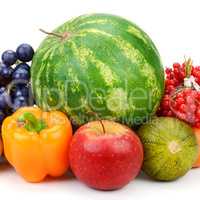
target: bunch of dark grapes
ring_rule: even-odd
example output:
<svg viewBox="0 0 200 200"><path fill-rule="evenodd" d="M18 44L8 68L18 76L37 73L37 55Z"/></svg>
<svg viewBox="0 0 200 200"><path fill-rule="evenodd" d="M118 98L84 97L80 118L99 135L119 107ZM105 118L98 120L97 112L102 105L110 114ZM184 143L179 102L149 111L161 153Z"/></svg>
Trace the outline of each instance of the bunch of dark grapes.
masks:
<svg viewBox="0 0 200 200"><path fill-rule="evenodd" d="M17 51L8 50L4 52L3 53L1 57L2 61L0 64L0 124L1 124L5 117L11 114L16 111L20 107L33 105L34 103L33 97L31 93L30 80L30 67L28 63L28 62L32 61L33 55L34 55L34 51L32 47L30 45L26 44L22 44L15 50Z"/></svg>

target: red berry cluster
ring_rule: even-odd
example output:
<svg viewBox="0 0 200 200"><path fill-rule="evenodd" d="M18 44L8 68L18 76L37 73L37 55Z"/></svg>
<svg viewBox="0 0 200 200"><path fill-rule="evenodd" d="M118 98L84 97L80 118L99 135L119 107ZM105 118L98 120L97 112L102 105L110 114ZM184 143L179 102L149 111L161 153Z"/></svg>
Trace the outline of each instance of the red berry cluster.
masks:
<svg viewBox="0 0 200 200"><path fill-rule="evenodd" d="M165 116L176 117L185 121L196 127L200 127L200 91L196 91L193 87L189 88L185 87L184 84L184 78L186 78L187 72L186 63L181 64L177 63L175 63L172 68L166 68L165 73L166 73L165 86L165 93L159 109L158 111L158 115L161 116ZM200 86L200 66L195 67L191 66L190 69L190 75L194 76L195 80L195 82L199 84Z"/></svg>

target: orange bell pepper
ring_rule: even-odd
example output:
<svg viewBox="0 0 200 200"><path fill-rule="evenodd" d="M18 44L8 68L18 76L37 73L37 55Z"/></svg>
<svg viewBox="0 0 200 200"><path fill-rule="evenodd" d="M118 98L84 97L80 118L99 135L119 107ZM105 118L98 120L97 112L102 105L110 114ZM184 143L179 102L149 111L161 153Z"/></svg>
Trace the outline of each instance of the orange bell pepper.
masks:
<svg viewBox="0 0 200 200"><path fill-rule="evenodd" d="M15 169L26 181L31 182L40 182L48 175L53 177L57 177L63 175L68 168L69 164L68 155L69 147L72 136L72 128L71 124L66 115L58 111L44 112L38 107L25 107L19 109L12 115L8 117L3 121L2 128L2 135L4 146L4 152L5 156L9 162Z"/></svg>

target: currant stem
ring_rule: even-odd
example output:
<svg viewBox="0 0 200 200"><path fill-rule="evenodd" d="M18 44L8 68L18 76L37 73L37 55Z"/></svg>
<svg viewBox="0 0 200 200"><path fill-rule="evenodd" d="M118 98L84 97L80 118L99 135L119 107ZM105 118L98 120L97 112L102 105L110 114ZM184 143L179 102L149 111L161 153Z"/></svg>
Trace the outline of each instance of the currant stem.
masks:
<svg viewBox="0 0 200 200"><path fill-rule="evenodd" d="M185 58L185 63L186 77L189 78L191 76L192 66L193 63L191 58L190 57L187 61Z"/></svg>

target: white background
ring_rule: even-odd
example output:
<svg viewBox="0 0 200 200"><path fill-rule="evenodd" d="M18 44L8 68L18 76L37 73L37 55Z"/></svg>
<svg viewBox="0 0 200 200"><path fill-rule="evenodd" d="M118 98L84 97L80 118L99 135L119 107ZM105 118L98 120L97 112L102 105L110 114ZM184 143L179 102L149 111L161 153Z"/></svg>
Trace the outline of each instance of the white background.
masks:
<svg viewBox="0 0 200 200"><path fill-rule="evenodd" d="M200 4L199 0L169 0L165 1L159 0L72 0L0 0L0 52L9 49L15 49L18 44L25 42L32 44L36 48L45 36L37 30L40 28L51 30L73 17L83 14L97 12L110 13L120 15L136 23L151 36L160 52L164 65L168 66L177 61L182 62L185 55L192 57L196 65L200 64ZM200 169L192 170L184 177L174 182L166 183L153 182L143 175L139 177L126 187L118 191L112 192L101 192L93 190L87 187L73 178L64 178L57 180L52 180L39 184L28 184L22 179L8 166L0 165L0 199L39 199L43 200L46 199L87 200L108 200L155 199L190 199L199 198L200 178Z"/></svg>

